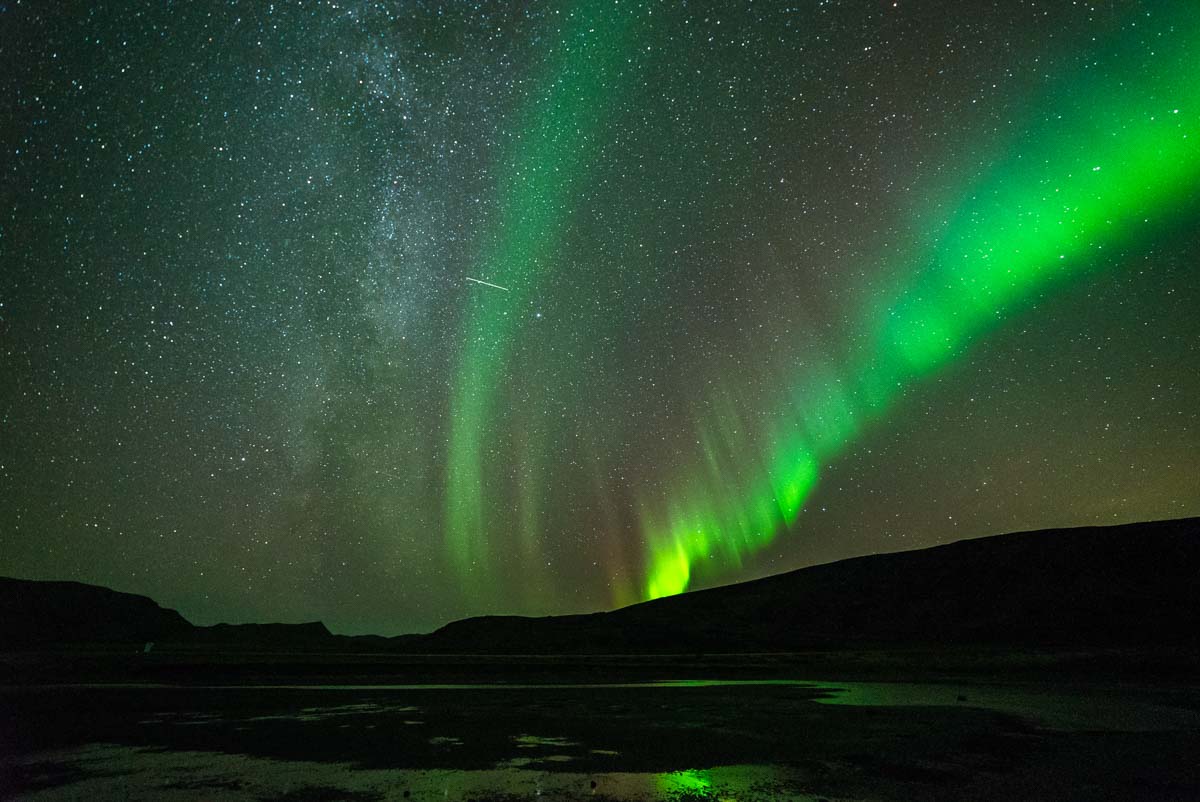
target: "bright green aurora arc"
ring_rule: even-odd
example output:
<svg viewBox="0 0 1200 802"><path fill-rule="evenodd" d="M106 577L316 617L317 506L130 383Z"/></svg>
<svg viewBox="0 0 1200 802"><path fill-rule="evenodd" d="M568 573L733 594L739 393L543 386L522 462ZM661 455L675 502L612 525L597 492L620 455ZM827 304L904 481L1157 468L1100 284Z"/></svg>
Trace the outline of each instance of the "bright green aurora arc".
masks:
<svg viewBox="0 0 1200 802"><path fill-rule="evenodd" d="M861 310L858 327L870 334L840 363L780 370L781 399L768 414L748 423L755 400L739 396L737 384L717 383L710 406L719 412L693 421L700 449L692 467L679 471L663 494L642 500L638 510L646 571L639 597L654 598L685 591L699 562L715 577L740 565L743 556L763 548L796 523L825 463L842 453L864 427L885 416L899 393L965 355L969 344L999 325L1031 295L1047 287L1069 293L1071 274L1101 266L1104 249L1119 249L1176 221L1175 211L1200 189L1200 85L1195 68L1200 39L1196 13L1182 13L1146 36L1165 36L1154 53L1110 41L1081 74L1057 78L1026 116L1027 122L978 178L949 191L955 200L943 206L944 220L912 219L910 226L936 232L885 268L908 276L900 289ZM574 11L577 26L560 68L552 70L511 163L497 243L479 264L483 275L515 288L514 297L483 293L468 317L454 416L447 503L447 543L454 561L465 573L487 562L487 503L484 453L499 416L492 389L514 338L523 333L510 310L531 296L555 257L556 232L567 223L555 210L585 177L597 117L613 98L621 56L640 42L627 15L600 3ZM613 601L632 601L626 588ZM803 341L788 347L802 354Z"/></svg>
<svg viewBox="0 0 1200 802"><path fill-rule="evenodd" d="M1190 203L1200 191L1200 77L1196 71L1200 32L1191 13L1151 57L1114 51L1092 66L1098 74L1072 76L1068 85L1049 90L1053 107L1033 110L1030 123L981 179L960 190L933 242L904 261L916 267L903 290L863 315L862 326L870 333L862 353L821 375L806 371L783 379L790 392L759 441L768 444L765 456L751 455L728 425L748 403L728 387L730 414L715 421L697 421L705 456L702 468L681 481L678 492L642 517L649 565L645 594L649 599L686 590L694 563L715 553L736 564L743 553L761 548L794 523L819 476L820 466L848 447L862 427L885 415L898 392L963 356L972 340L985 335L1033 293L1060 284L1069 292L1069 274L1103 264L1100 255L1176 221L1175 210Z"/></svg>
<svg viewBox="0 0 1200 802"><path fill-rule="evenodd" d="M9 112L0 139L0 576L84 581L149 596L195 621L323 621L336 633L422 632L470 615L582 613L851 557L1004 532L1200 515L1200 5L1193 0L1019 2L920 0L688 3L604 0L385 3L343 0L254 4L12 3L0 7L0 93Z"/></svg>

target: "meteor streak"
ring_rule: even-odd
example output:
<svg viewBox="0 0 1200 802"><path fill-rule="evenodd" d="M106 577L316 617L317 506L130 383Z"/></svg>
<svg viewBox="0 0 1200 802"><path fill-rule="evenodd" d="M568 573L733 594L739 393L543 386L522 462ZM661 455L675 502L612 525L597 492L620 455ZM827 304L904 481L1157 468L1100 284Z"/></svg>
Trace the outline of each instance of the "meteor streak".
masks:
<svg viewBox="0 0 1200 802"><path fill-rule="evenodd" d="M507 292L510 291L508 288L486 281L470 277L465 277L467 281L473 282L498 289L502 290Z"/></svg>

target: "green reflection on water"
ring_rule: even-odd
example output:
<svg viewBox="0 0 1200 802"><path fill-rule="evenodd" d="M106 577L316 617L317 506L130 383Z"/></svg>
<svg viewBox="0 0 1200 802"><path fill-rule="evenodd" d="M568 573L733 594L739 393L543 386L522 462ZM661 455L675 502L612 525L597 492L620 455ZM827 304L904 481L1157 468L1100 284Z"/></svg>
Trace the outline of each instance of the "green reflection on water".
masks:
<svg viewBox="0 0 1200 802"><path fill-rule="evenodd" d="M708 795L712 787L711 770L686 770L663 773L656 776L657 791L667 796L686 795Z"/></svg>

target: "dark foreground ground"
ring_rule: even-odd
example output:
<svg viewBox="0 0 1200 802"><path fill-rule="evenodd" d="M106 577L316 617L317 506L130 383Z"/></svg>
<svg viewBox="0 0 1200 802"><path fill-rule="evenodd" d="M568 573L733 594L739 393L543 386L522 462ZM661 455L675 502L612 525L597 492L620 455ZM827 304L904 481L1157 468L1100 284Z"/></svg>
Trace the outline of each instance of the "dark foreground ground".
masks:
<svg viewBox="0 0 1200 802"><path fill-rule="evenodd" d="M1035 671L1029 659L1000 672L933 672L924 657L899 674L896 663L860 655L839 676L797 672L830 667L819 659L729 658L531 660L519 658L417 660L385 667L373 658L281 663L278 658L206 659L155 656L5 657L6 684L0 690L0 794L30 800L388 800L393 799L826 800L1183 800L1200 798L1200 689L1183 677L1160 674L1140 681L1119 670L1105 677L1092 670Z"/></svg>

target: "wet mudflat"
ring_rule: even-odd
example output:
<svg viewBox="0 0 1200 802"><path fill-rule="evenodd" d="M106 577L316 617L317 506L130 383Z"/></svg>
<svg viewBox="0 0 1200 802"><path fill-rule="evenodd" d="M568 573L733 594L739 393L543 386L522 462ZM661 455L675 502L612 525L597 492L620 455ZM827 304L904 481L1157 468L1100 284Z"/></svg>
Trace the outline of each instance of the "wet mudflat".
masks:
<svg viewBox="0 0 1200 802"><path fill-rule="evenodd" d="M804 682L778 679L752 682L654 682L550 684L426 683L418 685L204 686L127 685L11 686L0 691L0 789L9 796L35 800L179 799L300 800L480 799L737 800L1200 799L1200 692L1190 687L1058 682L972 683Z"/></svg>

